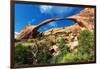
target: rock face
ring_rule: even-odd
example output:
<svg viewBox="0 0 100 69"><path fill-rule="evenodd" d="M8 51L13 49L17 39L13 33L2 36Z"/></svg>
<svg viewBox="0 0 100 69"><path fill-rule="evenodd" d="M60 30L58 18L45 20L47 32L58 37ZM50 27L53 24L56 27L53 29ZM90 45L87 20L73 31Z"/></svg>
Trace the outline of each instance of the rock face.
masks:
<svg viewBox="0 0 100 69"><path fill-rule="evenodd" d="M62 28L64 27L61 28L57 28L48 30L44 32L44 35L47 35L60 33L65 33L63 32L68 33L72 32L76 33L80 32L81 29L79 25L78 24L74 24L74 25L67 27Z"/></svg>
<svg viewBox="0 0 100 69"><path fill-rule="evenodd" d="M62 39L64 39L66 43L66 45L71 49L69 50L73 50L77 48L78 44L78 37L79 33L81 30L80 26L77 24L67 27L63 28L57 28L49 30L45 32L44 31L44 36L46 36L46 39L50 42L51 42L55 44L54 47L56 45L57 46L56 42Z"/></svg>
<svg viewBox="0 0 100 69"><path fill-rule="evenodd" d="M81 22L82 25L85 25L83 26L89 30L89 31L93 31L94 30L95 22L95 9L93 8L85 8L85 9L80 12L80 13L70 17L68 18L74 18L78 20L80 22Z"/></svg>
<svg viewBox="0 0 100 69"><path fill-rule="evenodd" d="M21 40L21 39L29 39L29 38L33 38L34 36L33 35L36 35L39 34L39 32L34 30L35 27L34 26L27 26L24 30L22 30L22 32L19 34L19 36L17 37L18 40ZM34 31L33 30L34 30Z"/></svg>

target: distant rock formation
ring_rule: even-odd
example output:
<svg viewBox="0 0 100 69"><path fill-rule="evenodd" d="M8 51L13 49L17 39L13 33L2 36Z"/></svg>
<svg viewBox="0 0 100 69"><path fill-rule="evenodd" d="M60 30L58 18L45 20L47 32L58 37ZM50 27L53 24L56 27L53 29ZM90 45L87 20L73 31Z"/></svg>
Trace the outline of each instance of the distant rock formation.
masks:
<svg viewBox="0 0 100 69"><path fill-rule="evenodd" d="M81 30L80 26L77 24L67 27L63 28L57 28L48 30L44 32L44 36L46 36L46 38L48 41L56 44L56 42L62 39L64 39L65 40L67 45L70 49L71 50L76 49L78 45L78 36Z"/></svg>
<svg viewBox="0 0 100 69"><path fill-rule="evenodd" d="M64 27L61 28L56 28L45 31L44 33L45 37L47 35L60 33L66 32L67 33L74 32L75 33L79 33L81 30L80 26L78 24L74 24L74 25L67 27L62 28Z"/></svg>

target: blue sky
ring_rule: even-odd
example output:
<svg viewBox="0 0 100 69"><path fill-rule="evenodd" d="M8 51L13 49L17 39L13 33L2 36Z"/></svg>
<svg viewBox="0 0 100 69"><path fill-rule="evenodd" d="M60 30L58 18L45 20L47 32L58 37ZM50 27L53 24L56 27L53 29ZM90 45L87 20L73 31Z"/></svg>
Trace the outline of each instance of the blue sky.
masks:
<svg viewBox="0 0 100 69"><path fill-rule="evenodd" d="M43 21L47 19L55 18L57 17L62 18L66 17L71 16L78 13L85 8L76 7L62 6L58 6L44 5L39 5L33 4L35 5L29 4L15 4L15 34L20 34L18 33L26 27L26 26L30 24L34 26L37 25ZM76 23L70 20L60 20L62 21L58 21L52 22L51 23L44 25L46 26L42 26L39 30L41 32L43 32L49 29L60 27L65 27L69 26L73 24L74 24Z"/></svg>

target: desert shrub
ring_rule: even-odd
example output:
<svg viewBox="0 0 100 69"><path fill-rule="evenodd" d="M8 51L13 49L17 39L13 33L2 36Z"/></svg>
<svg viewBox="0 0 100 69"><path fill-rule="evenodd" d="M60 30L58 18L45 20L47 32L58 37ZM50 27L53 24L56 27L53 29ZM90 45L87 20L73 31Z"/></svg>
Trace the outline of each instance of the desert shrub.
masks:
<svg viewBox="0 0 100 69"><path fill-rule="evenodd" d="M38 47L38 52L36 57L39 64L48 64L49 63L51 58L52 58L52 56L48 47L49 46L43 45L39 46Z"/></svg>
<svg viewBox="0 0 100 69"><path fill-rule="evenodd" d="M56 60L52 62L59 64L62 63L75 63L86 62L90 61L90 58L87 53L81 54L83 53L68 53L64 55L60 55L56 57L54 57L54 59L52 60Z"/></svg>
<svg viewBox="0 0 100 69"><path fill-rule="evenodd" d="M58 63L72 63L85 62L89 61L88 58L88 54L87 53L83 54L79 53L68 53L64 55Z"/></svg>
<svg viewBox="0 0 100 69"><path fill-rule="evenodd" d="M60 63L68 63L73 62L77 59L75 55L73 54L75 53L68 53L64 55L62 55L61 59L57 62Z"/></svg>
<svg viewBox="0 0 100 69"><path fill-rule="evenodd" d="M68 46L66 44L68 43L66 42L65 41L63 38L59 41L58 41L60 52L61 50L61 54L65 54L69 52L70 52L70 50Z"/></svg>
<svg viewBox="0 0 100 69"><path fill-rule="evenodd" d="M45 64L49 63L52 56L49 50L48 46L41 44L43 45L39 46L37 44L34 46L23 46L22 44L18 44L17 46L16 44L15 51L15 64L18 65L29 64L27 65L38 64Z"/></svg>
<svg viewBox="0 0 100 69"><path fill-rule="evenodd" d="M94 54L95 49L94 42L94 33L92 32L90 32L86 30L82 31L81 31L78 39L79 41L79 52L82 54L88 54L88 58L87 59L93 60L94 58L95 52Z"/></svg>
<svg viewBox="0 0 100 69"><path fill-rule="evenodd" d="M92 52L90 51L93 50L94 46L94 37L93 33L86 30L85 30L81 32L80 31L79 40L79 45L80 51L86 52L88 53Z"/></svg>
<svg viewBox="0 0 100 69"><path fill-rule="evenodd" d="M37 64L46 64L50 63L50 59L52 58L52 55L50 51L48 46L46 44L43 44L35 46L38 47L38 53L36 55L37 60ZM35 50L36 50L36 49L35 48Z"/></svg>
<svg viewBox="0 0 100 69"><path fill-rule="evenodd" d="M15 63L16 65L25 64L32 64L32 61L30 60L34 60L32 58L32 54L29 50L28 52L28 47L24 47L23 45L19 44L17 46L16 44L15 51Z"/></svg>
<svg viewBox="0 0 100 69"><path fill-rule="evenodd" d="M65 44L67 44L63 38L60 40L56 42L59 44L60 54L56 56L53 56L52 60L51 58L51 63L55 64L60 62L62 60L63 56L70 52L70 50L68 46Z"/></svg>

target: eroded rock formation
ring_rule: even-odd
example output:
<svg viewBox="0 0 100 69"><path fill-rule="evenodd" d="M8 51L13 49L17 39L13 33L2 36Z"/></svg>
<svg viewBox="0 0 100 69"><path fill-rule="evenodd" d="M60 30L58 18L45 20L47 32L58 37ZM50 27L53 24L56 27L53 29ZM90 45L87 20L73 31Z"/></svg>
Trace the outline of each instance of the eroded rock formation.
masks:
<svg viewBox="0 0 100 69"><path fill-rule="evenodd" d="M16 40L27 39L35 37L38 33L39 34L40 33L36 30L37 31L34 30L35 26L29 26L31 25L27 26L26 28L23 28L25 29L21 31L23 32L20 32L19 36L15 39L18 39ZM35 36L34 36L34 35L35 35Z"/></svg>
<svg viewBox="0 0 100 69"><path fill-rule="evenodd" d="M94 30L95 22L95 8L85 8L85 9L80 12L80 13L70 17L68 18L73 18L78 20L78 22L82 22L80 24L84 25L84 27L90 31L93 31Z"/></svg>

